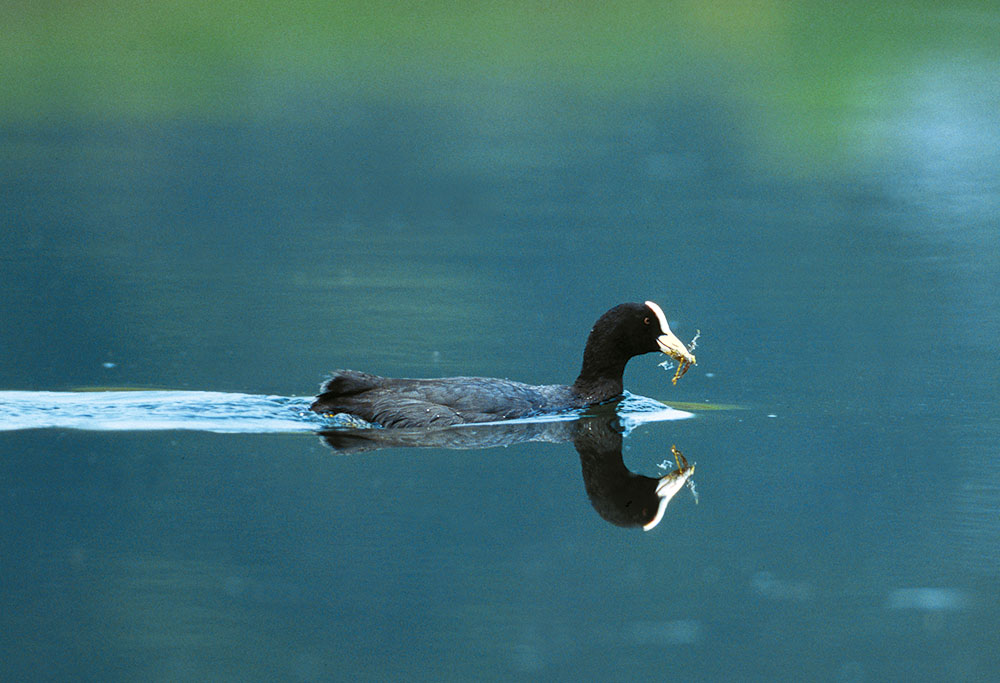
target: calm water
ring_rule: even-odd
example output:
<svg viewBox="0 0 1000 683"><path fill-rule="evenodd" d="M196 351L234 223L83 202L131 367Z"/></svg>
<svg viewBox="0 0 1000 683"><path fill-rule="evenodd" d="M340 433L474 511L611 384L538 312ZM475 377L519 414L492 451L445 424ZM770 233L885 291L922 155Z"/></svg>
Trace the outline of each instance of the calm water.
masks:
<svg viewBox="0 0 1000 683"><path fill-rule="evenodd" d="M694 419L639 424L624 438L623 465L648 477L662 476L674 443L695 463L699 503L683 490L650 532L610 525L591 504L574 443L530 441L495 448L397 447L343 454L310 431L167 429L7 429L0 434L0 675L9 680L465 679L986 680L1000 672L1000 483L997 337L1000 332L1000 142L995 115L1000 98L992 67L936 55L898 84L898 106L839 105L846 152L783 171L740 110L697 88L616 99L477 81L446 86L464 95L432 103L391 97L336 100L309 114L215 123L199 119L29 121L1 126L0 391L172 389L308 398L330 368L351 367L394 376L488 375L546 384L573 380L590 324L620 300L657 300L682 340L701 332L697 365L674 387L654 356L634 358L625 377L630 391L692 410Z"/></svg>

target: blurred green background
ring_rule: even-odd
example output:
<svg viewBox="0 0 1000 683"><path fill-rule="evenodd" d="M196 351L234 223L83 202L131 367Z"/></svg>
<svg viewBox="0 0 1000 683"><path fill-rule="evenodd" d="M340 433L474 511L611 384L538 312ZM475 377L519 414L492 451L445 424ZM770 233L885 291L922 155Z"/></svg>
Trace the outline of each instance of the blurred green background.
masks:
<svg viewBox="0 0 1000 683"><path fill-rule="evenodd" d="M845 160L875 163L907 141L894 127L857 129L865 120L904 122L926 87L913 79L945 77L954 70L996 97L995 70L1000 53L992 3L648 2L599 3L307 2L251 2L6 3L0 13L4 35L0 46L1 118L11 121L183 119L214 122L322 117L327 108L347 98L462 107L468 117L487 115L511 125L524 116L561 116L558 107L541 113L529 106L540 90L576 98L633 98L660 92L696 91L733 113L772 170L800 173L826 170ZM494 101L489 92L502 93L503 103Z"/></svg>

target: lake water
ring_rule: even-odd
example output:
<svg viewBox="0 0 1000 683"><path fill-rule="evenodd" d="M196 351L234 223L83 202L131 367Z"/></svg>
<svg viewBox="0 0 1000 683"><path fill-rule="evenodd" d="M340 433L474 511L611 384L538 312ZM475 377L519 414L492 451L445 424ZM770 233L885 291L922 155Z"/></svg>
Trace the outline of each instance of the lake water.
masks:
<svg viewBox="0 0 1000 683"><path fill-rule="evenodd" d="M1000 141L996 66L930 51L885 93L832 107L838 143L787 150L761 129L760 110L694 85L643 94L582 94L482 78L443 83L441 100L387 94L291 102L288 116L10 119L0 128L3 224L0 350L0 676L6 680L657 679L736 680L988 680L1000 672L1000 429L996 394L1000 372ZM649 299L659 302L683 341L700 332L697 364L676 384L652 355L630 361L626 388L693 413L689 419L639 421L626 433L620 453L626 469L653 478L673 468L672 444L696 464L697 499L681 490L652 531L617 526L598 513L571 433L506 444L410 443L344 453L316 434L319 427L296 413L330 369L348 367L393 376L484 375L546 384L573 381L589 326L610 305ZM37 412L68 405L88 419L31 425L14 422L18 400ZM201 406L157 424L165 389L193 392ZM120 424L124 389L158 393Z"/></svg>

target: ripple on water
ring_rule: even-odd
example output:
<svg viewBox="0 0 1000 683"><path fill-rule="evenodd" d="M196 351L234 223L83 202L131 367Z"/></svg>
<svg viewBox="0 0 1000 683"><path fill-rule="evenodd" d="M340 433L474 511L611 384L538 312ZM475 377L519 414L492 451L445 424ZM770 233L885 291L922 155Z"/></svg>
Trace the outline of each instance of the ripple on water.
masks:
<svg viewBox="0 0 1000 683"><path fill-rule="evenodd" d="M243 433L284 432L308 432L334 428L357 429L372 426L346 414L325 418L308 410L312 398L201 391L143 390L139 391L60 392L0 391L0 430L55 428L91 430L160 430L175 429ZM626 432L643 423L692 417L691 413L670 408L652 399L627 394L616 408ZM583 411L572 411L564 413L526 418L519 422L565 421L578 419Z"/></svg>

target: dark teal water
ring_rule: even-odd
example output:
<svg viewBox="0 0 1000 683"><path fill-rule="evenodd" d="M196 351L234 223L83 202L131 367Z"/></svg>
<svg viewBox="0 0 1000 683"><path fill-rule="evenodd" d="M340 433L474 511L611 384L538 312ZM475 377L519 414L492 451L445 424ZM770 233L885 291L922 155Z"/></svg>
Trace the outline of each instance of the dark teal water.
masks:
<svg viewBox="0 0 1000 683"><path fill-rule="evenodd" d="M12 124L0 131L3 223L0 389L39 391L134 387L308 397L330 368L351 367L394 376L488 375L546 384L573 380L589 325L609 306L624 300L657 300L685 341L701 330L697 365L674 387L653 356L632 360L625 381L630 391L668 402L706 402L693 419L640 425L624 439L628 469L655 477L674 443L697 465L698 505L683 491L653 531L625 530L605 522L588 500L573 444L528 442L493 449L395 448L343 456L311 433L40 429L0 431L0 662L9 680L455 679L986 680L1000 667L1000 470L997 415L1000 167L993 90L942 77L945 120L932 99L917 99L905 121L844 111L851 130L890 129L896 144L876 158L796 175L770 169L742 132L739 115L697 95L629 102L575 101L544 93L511 93L520 107L559 111L476 124L468 110L380 102L336 104L321 116L266 123Z"/></svg>

